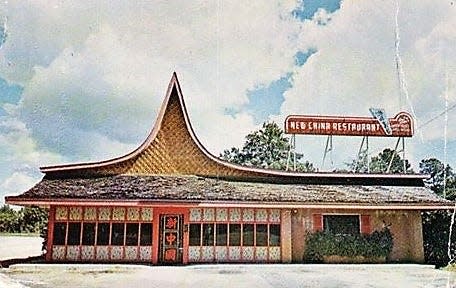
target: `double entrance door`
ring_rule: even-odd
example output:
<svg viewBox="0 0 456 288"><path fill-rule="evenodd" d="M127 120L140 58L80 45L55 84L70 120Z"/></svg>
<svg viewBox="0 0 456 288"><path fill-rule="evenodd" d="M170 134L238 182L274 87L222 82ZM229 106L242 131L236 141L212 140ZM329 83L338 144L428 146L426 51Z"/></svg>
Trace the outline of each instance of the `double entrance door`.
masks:
<svg viewBox="0 0 456 288"><path fill-rule="evenodd" d="M183 214L160 214L159 233L159 255L158 259L160 264L170 265L177 264L181 264L183 260Z"/></svg>

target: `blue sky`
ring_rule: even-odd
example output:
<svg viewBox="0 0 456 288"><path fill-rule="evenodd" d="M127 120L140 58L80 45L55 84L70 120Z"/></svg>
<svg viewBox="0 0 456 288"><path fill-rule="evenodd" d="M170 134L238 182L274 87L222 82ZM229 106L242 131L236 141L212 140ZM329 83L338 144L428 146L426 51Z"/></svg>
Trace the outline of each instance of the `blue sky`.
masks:
<svg viewBox="0 0 456 288"><path fill-rule="evenodd" d="M67 1L24 0L0 2L0 83L0 203L4 196L20 193L40 180L39 166L72 162L95 161L120 156L134 149L143 141L153 124L172 73L177 71L193 126L202 143L215 155L228 148L242 145L246 134L256 129L265 121L275 121L281 124L288 114L304 114L369 116L369 107L384 108L390 117L403 110L416 113L416 135L407 141L407 156L417 168L420 159L432 157L443 159L446 138L448 163L456 168L456 144L455 109L449 110L445 137L445 97L450 108L455 104L456 46L456 10L449 2L425 0L414 3L402 0L342 1L304 1L286 0L237 2L219 1L165 1L157 3L122 1L71 2ZM334 163L323 169L342 167L354 157L361 139L350 137L336 137L334 141ZM307 159L320 167L326 137L320 136L298 136L297 148ZM370 141L372 154L395 144L395 139L375 138ZM398 79L398 60L402 70Z"/></svg>

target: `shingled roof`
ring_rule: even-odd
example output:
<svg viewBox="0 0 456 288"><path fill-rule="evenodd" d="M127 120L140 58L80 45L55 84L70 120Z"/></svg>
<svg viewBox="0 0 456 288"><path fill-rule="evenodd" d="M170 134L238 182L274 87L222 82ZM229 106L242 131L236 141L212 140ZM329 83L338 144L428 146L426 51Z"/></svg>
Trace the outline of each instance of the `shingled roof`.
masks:
<svg viewBox="0 0 456 288"><path fill-rule="evenodd" d="M199 202L210 201L218 201L235 203L241 201L245 203L252 202L274 203L327 204L348 204L352 203L365 204L372 206L390 204L412 204L424 206L451 205L451 202L440 198L425 187L338 185L298 185L243 182L230 181L196 176L133 176L120 175L96 178L45 179L28 191L17 197L9 197L9 202L33 200L40 199L50 201L75 200L79 199L100 201L107 200L111 201L120 200L124 201L135 200L171 201Z"/></svg>

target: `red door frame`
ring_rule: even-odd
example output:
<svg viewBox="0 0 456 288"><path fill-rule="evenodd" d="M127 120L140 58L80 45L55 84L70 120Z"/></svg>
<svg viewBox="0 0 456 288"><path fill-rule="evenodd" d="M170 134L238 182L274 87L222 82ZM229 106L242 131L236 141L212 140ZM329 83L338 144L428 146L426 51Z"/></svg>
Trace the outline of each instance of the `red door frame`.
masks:
<svg viewBox="0 0 456 288"><path fill-rule="evenodd" d="M189 211L188 207L183 208L179 207L153 207L153 227L152 264L159 264L159 251L160 245L159 241L160 227L160 215L171 214L183 214L183 234L182 232L183 247L182 264L188 264L188 233Z"/></svg>

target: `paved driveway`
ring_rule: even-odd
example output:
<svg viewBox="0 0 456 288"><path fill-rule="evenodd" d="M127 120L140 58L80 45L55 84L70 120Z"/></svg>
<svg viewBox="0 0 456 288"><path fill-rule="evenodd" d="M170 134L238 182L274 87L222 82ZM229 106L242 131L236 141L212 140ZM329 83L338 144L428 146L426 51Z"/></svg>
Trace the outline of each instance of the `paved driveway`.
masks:
<svg viewBox="0 0 456 288"><path fill-rule="evenodd" d="M8 269L0 270L0 288L3 276L4 285L15 287L64 287L104 287L108 288L133 287L257 287L265 288L274 287L409 287L456 287L456 274L435 269L431 266L413 265L201 265L177 267L164 267L121 265L53 265L49 264L35 265L13 265Z"/></svg>

